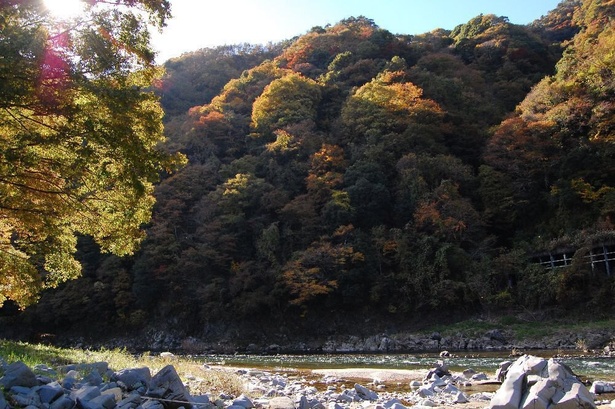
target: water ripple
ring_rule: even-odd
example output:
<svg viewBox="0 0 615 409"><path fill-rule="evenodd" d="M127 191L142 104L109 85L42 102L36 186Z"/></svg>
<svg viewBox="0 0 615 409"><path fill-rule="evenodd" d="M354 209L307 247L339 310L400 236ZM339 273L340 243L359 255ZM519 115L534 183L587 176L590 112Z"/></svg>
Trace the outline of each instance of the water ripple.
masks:
<svg viewBox="0 0 615 409"><path fill-rule="evenodd" d="M442 358L437 354L320 354L298 355L206 355L199 358L209 364L260 368L305 369L326 369L355 367L360 368L400 369L431 369L437 361L442 360L447 364L452 371L462 371L468 367L480 372L494 373L502 361L517 359L501 353L478 353L470 355L459 355ZM555 359L569 366L576 374L589 379L615 380L615 358L572 356ZM555 356L554 351L532 351L531 354L548 358Z"/></svg>

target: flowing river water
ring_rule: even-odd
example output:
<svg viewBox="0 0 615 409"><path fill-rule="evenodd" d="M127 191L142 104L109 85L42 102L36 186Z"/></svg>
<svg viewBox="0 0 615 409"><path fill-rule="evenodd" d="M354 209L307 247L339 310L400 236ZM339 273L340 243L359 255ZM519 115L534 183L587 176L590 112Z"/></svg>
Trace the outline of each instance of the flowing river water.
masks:
<svg viewBox="0 0 615 409"><path fill-rule="evenodd" d="M206 364L237 367L256 368L272 371L287 371L291 370L306 371L317 369L363 368L382 369L400 369L419 370L433 368L436 361L443 360L452 372L461 372L469 368L479 372L483 372L492 377L502 361L511 360L515 361L516 357L511 357L505 352L479 352L475 353L456 353L449 357L442 358L436 353L404 354L320 354L298 355L208 355L201 357ZM555 351L530 351L529 354L546 358L554 358L567 365L580 377L587 380L600 380L615 382L615 357L592 356L569 353L562 355Z"/></svg>

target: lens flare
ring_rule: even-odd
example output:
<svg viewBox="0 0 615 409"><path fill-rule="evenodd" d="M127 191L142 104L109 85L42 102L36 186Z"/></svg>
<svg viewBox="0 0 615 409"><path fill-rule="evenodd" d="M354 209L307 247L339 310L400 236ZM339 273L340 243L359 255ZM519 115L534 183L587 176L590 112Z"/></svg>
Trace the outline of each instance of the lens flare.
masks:
<svg viewBox="0 0 615 409"><path fill-rule="evenodd" d="M84 8L84 3L80 0L44 0L44 3L49 12L55 17L59 19L69 19L74 18L78 16L83 12Z"/></svg>

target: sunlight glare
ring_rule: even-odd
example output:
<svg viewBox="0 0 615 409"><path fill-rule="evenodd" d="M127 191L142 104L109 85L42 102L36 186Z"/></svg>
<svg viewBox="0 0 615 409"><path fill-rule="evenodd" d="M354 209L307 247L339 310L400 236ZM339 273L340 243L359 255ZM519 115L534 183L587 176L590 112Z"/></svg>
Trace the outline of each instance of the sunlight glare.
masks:
<svg viewBox="0 0 615 409"><path fill-rule="evenodd" d="M44 4L51 14L57 18L62 19L68 19L76 17L83 12L84 7L84 3L80 0L44 0Z"/></svg>

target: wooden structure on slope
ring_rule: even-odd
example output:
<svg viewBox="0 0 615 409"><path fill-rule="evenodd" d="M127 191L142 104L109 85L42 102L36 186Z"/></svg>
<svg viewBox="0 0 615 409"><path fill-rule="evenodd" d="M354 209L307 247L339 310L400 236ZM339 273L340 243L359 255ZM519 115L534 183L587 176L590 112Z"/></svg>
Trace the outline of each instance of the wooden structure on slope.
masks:
<svg viewBox="0 0 615 409"><path fill-rule="evenodd" d="M541 265L550 270L571 266L573 262L591 265L591 270L593 274L602 273L609 277L615 272L615 242L606 242L599 244L595 244L588 249L576 249L570 248L554 250L537 254L532 257L532 261Z"/></svg>

